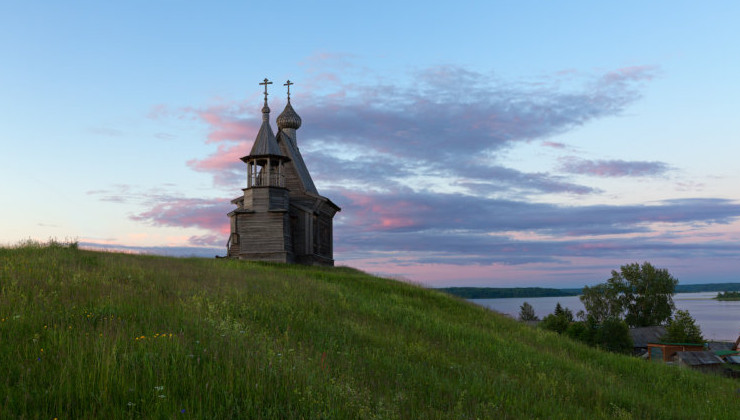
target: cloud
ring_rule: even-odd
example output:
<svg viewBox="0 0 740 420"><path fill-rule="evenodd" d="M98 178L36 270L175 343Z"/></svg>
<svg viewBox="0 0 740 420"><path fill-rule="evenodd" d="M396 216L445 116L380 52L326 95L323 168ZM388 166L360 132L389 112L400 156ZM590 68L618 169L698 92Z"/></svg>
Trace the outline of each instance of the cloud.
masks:
<svg viewBox="0 0 740 420"><path fill-rule="evenodd" d="M235 104L227 104L208 107L204 109L186 109L194 114L202 121L206 123L210 126L210 131L207 138L207 143L229 141L242 141L246 139L254 140L261 124L261 119L255 118L255 115L261 118L261 114L257 115L254 113L246 113L243 105ZM247 114L249 117L242 117Z"/></svg>
<svg viewBox="0 0 740 420"><path fill-rule="evenodd" d="M244 163L240 161L240 158L248 154L252 145L244 140L234 144L219 144L215 153L203 159L192 159L187 162L187 166L196 171L209 173L212 174L214 184L221 186L237 187L239 182L244 180L246 175L246 171Z"/></svg>
<svg viewBox="0 0 740 420"><path fill-rule="evenodd" d="M527 84L497 80L494 76L454 66L438 66L413 73L414 84L348 83L335 74L315 71L293 93L293 105L304 121L296 139L319 190L343 208L335 220L335 255L339 261L373 261L374 266L409 267L407 274L419 267L438 265L446 267L523 266L565 274L575 271L575 261L641 259L650 257L679 258L691 255L740 257L740 246L731 240L714 241L716 234L693 243L675 241L663 228L699 230L708 225L735 223L740 217L740 205L725 199L683 199L641 204L559 205L546 198L596 196L603 191L580 183L572 175L607 177L657 177L672 170L668 163L652 161L594 160L566 157L561 162L559 174L523 171L509 167L501 158L508 150L536 141L554 153L569 147L550 138L602 118L617 116L641 98L643 86L658 75L656 67L638 66L584 76L570 71ZM247 154L261 122L261 100L257 95L243 102L222 101L205 107L153 108L152 118L174 118L198 121L209 129L204 142L215 146L212 154L187 161L189 168L212 175L215 186L236 192L244 186L245 168L238 158ZM155 226L199 228L204 234L189 237L190 246L223 247L229 231L226 213L233 208L228 198L191 198L152 190L139 199L145 209L131 218ZM307 64L334 62L345 68L351 67L351 56L316 55ZM137 200L126 188L111 192L90 192L108 201ZM270 97L272 125L285 104L279 98ZM604 266L592 261L593 267L578 266L582 271Z"/></svg>
<svg viewBox="0 0 740 420"><path fill-rule="evenodd" d="M406 190L392 193L332 191L332 195L342 207L341 231L346 233L345 243L354 245L358 241L381 250L387 250L395 248L412 249L409 243L395 243L397 239L406 237L395 233L409 233L418 240L417 251L432 250L441 251L454 244L451 240L458 234L479 245L501 235L507 235L511 232L533 232L539 235L562 239L614 235L644 234L653 231L652 225L656 223L685 224L689 225L728 224L740 216L740 204L721 199L693 199L669 200L643 205L595 205L574 207L551 204L485 198L457 194L417 193ZM457 251L463 244L456 244L457 248L448 248Z"/></svg>
<svg viewBox="0 0 740 420"><path fill-rule="evenodd" d="M231 209L230 199L222 198L209 199L187 198L185 199L170 199L164 202L159 202L144 212L131 216L132 220L148 223L155 226L192 227L199 228L226 236L229 232L229 222L226 215ZM196 239L197 242L203 239Z"/></svg>
<svg viewBox="0 0 740 420"><path fill-rule="evenodd" d="M637 177L658 176L664 174L671 169L668 164L656 161L634 161L612 160L588 160L571 157L564 159L560 169L564 172L569 173L595 176L600 177Z"/></svg>
<svg viewBox="0 0 740 420"><path fill-rule="evenodd" d="M564 149L567 147L564 143L558 142L546 141L541 144L545 147L547 147L555 149Z"/></svg>
<svg viewBox="0 0 740 420"><path fill-rule="evenodd" d="M190 246L222 246L230 231L227 213L233 209L229 198L219 197L207 199L183 197L182 193L165 188L156 188L142 190L130 185L120 184L109 190L92 190L87 192L88 195L97 196L99 200L121 204L133 204L147 209L146 210L130 215L131 220L159 227L198 228L210 233L192 236L187 240Z"/></svg>
<svg viewBox="0 0 740 420"><path fill-rule="evenodd" d="M460 267L461 276L470 266L545 266L535 271L548 272L560 265L574 269L574 262L588 259L601 262L601 271L606 273L618 262L670 259L740 258L740 248L737 241L721 239L721 234L707 235L699 240L681 242L664 233L666 224L683 231L700 230L706 225L734 223L740 216L740 205L728 200L709 199L669 200L648 205L567 207L548 204L493 200L478 200L473 197L436 195L432 197L382 196L376 194L371 196L339 196L337 200L345 206L336 230L336 252L344 262L361 261L368 258L381 258L387 265L406 266L413 271L429 264ZM677 235L685 240L689 237L685 231Z"/></svg>
<svg viewBox="0 0 740 420"><path fill-rule="evenodd" d="M496 162L497 153L522 142L552 137L595 119L616 115L640 97L639 84L653 77L651 67L635 67L599 75L568 91L562 91L557 82L544 82L535 88L500 82L489 75L453 66L440 66L423 70L414 75L416 83L406 86L345 84L337 80L332 85L334 89L330 94L312 95L302 90L294 105L306 123L298 133L299 146L313 153L305 153L309 166L319 179L330 179L337 184L366 185L370 173L391 185L406 177L437 177L437 184L446 182L460 186L492 183L491 174L506 172L507 179L496 179L495 184L512 185L531 192L549 193L557 191L586 195L594 190L543 174L519 173ZM233 158L247 154L260 124L259 101L219 104L204 108L184 108L180 111L197 119L209 126L208 142L239 142L239 146L220 146L211 156L190 160L187 164L196 170L212 173L218 185L228 185L224 174L237 180L238 162ZM271 103L273 123L283 104L274 99ZM313 85L322 75L317 75L305 85ZM560 147L559 143L547 143L551 147Z"/></svg>

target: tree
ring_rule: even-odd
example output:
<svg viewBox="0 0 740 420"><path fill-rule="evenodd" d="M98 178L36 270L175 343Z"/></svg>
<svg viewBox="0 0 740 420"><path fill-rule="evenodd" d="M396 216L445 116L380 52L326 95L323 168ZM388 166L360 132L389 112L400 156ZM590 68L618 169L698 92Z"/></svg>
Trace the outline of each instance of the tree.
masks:
<svg viewBox="0 0 740 420"><path fill-rule="evenodd" d="M574 321L572 311L567 308L563 308L558 301L554 313L546 316L540 325L544 328L561 334L565 332L571 323Z"/></svg>
<svg viewBox="0 0 740 420"><path fill-rule="evenodd" d="M677 310L675 314L668 322L666 329L667 333L660 339L663 341L677 343L702 343L705 341L700 328L688 311L681 310Z"/></svg>
<svg viewBox="0 0 740 420"><path fill-rule="evenodd" d="M580 299L587 311L589 317L593 319L596 323L601 323L609 319L622 319L624 311L621 301L619 297L619 292L616 287L612 287L608 284L604 283L592 287L584 286Z"/></svg>
<svg viewBox="0 0 740 420"><path fill-rule="evenodd" d="M533 307L528 302L524 302L520 307L519 320L522 321L537 321L540 319L536 315Z"/></svg>
<svg viewBox="0 0 740 420"><path fill-rule="evenodd" d="M649 262L645 262L641 266L635 263L622 266L620 274L613 270L610 281L619 285L623 294L626 313L625 321L628 325L636 327L660 325L667 321L671 316L674 308L674 304L672 299L678 280L672 277L666 269L656 269Z"/></svg>
<svg viewBox="0 0 740 420"><path fill-rule="evenodd" d="M612 276L607 282L590 288L585 286L581 299L589 314L598 322L603 322L609 319L624 319L628 326L633 327L660 325L664 323L671 317L674 307L672 298L678 281L665 269L657 269L647 262L642 264L634 263L621 266L620 271L612 270Z"/></svg>

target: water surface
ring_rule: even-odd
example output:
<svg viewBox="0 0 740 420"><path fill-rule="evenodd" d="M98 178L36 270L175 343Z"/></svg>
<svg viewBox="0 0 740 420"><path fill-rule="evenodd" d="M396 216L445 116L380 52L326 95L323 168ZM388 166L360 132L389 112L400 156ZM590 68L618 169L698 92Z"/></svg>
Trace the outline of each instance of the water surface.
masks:
<svg viewBox="0 0 740 420"><path fill-rule="evenodd" d="M718 301L712 298L716 296L718 292L701 292L699 293L681 293L674 295L674 302L677 309L688 310L701 328L703 335L707 340L726 341L735 341L740 333L740 301ZM571 309L575 315L579 310L585 310L578 296L567 296L565 297L509 298L497 299L471 299L470 301L516 318L519 314L521 305L526 301L532 305L537 315L540 319L553 312L555 307L558 302L564 307Z"/></svg>

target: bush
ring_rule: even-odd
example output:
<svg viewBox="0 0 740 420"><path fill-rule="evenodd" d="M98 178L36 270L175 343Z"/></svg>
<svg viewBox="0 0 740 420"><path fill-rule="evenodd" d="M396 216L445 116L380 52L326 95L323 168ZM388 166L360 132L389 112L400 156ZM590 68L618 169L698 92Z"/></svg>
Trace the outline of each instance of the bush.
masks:
<svg viewBox="0 0 740 420"><path fill-rule="evenodd" d="M558 301L554 313L549 315L544 318L541 324L542 328L556 332L560 334L564 333L574 320L573 315L571 310L567 308L563 308Z"/></svg>
<svg viewBox="0 0 740 420"><path fill-rule="evenodd" d="M605 321L595 329L593 337L593 345L611 352L626 354L631 354L633 350L633 342L629 331L629 327L626 322L621 320L612 318Z"/></svg>

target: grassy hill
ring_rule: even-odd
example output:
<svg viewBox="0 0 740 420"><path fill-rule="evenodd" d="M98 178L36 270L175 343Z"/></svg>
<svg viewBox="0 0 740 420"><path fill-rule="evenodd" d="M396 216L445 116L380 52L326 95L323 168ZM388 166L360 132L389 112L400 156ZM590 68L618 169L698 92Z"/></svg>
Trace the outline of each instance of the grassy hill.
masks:
<svg viewBox="0 0 740 420"><path fill-rule="evenodd" d="M738 384L730 380L602 352L540 330L532 329L490 311L436 291L370 276L348 268L315 268L211 259L182 259L84 251L57 245L32 245L0 250L0 418L53 419L196 418L349 418L469 419L480 418L657 418L666 419L737 418Z"/></svg>

